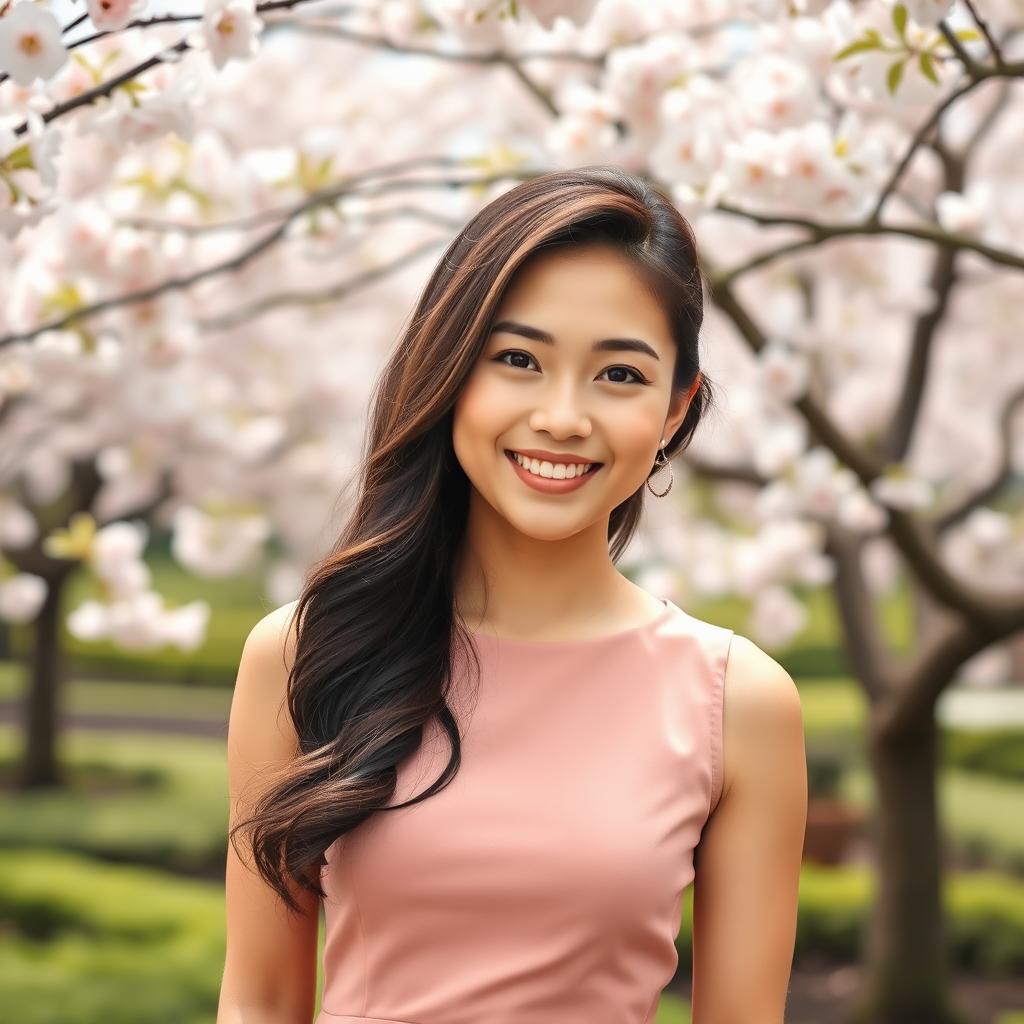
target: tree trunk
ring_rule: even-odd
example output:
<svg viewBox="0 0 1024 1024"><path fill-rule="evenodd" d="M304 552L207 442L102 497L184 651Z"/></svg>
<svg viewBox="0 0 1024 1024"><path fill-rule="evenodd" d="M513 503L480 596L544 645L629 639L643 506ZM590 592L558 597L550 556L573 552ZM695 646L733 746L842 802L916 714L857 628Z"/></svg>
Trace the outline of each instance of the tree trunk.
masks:
<svg viewBox="0 0 1024 1024"><path fill-rule="evenodd" d="M64 670L64 661L60 643L60 608L67 572L62 570L47 579L47 595L35 623L33 648L30 657L30 677L25 700L25 749L18 784L21 789L32 789L60 786L63 781L59 771L56 748L58 732L58 698Z"/></svg>
<svg viewBox="0 0 1024 1024"><path fill-rule="evenodd" d="M878 860L878 884L865 951L865 983L851 1019L866 1024L966 1024L967 1020L950 1002L947 942L941 894L943 877L942 848L938 821L936 784L938 729L933 715L910 732L887 736L872 728L868 737L870 759L876 787L875 838Z"/></svg>

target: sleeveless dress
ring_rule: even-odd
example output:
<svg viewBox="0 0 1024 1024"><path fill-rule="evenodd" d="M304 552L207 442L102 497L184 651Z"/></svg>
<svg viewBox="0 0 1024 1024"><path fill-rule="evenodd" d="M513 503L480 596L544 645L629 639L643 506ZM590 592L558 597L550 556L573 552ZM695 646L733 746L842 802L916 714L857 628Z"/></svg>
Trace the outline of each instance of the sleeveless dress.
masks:
<svg viewBox="0 0 1024 1024"><path fill-rule="evenodd" d="M462 739L462 764L444 789L412 807L376 813L329 847L321 871L325 928L323 997L318 1024L651 1024L663 989L675 974L683 894L694 878L693 851L723 789L723 683L732 630L697 619L664 598L662 612L645 625L598 638L563 641L525 641L473 633L481 661L478 686L457 652L450 702ZM431 719L420 748L399 765L395 805L417 794L437 778L451 753L446 733Z"/></svg>

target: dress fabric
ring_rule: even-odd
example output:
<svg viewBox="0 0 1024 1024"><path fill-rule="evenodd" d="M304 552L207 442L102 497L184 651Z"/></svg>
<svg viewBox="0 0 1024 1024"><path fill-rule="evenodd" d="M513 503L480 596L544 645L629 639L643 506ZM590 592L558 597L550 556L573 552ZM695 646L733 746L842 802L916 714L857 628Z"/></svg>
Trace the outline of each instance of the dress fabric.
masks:
<svg viewBox="0 0 1024 1024"><path fill-rule="evenodd" d="M320 873L325 898L324 990L318 1024L651 1024L663 989L675 973L683 894L694 878L693 851L723 789L723 679L733 630L697 619L666 599L656 619L627 631L585 640L524 641L473 633L480 659L479 682L457 649L450 703L462 737L462 763L449 785L417 805L377 813L330 846ZM418 794L439 776L451 752L445 731L432 719L419 749L399 765L393 805Z"/></svg>

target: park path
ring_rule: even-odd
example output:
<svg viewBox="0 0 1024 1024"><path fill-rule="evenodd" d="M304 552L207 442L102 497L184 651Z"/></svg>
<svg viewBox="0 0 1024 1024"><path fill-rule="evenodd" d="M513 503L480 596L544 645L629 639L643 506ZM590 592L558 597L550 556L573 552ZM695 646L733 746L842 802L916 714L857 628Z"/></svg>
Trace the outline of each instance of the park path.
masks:
<svg viewBox="0 0 1024 1024"><path fill-rule="evenodd" d="M101 731L151 732L167 734L201 736L226 740L228 722L209 718L181 717L75 712L62 714L59 721L61 729L85 729ZM22 707L12 702L1 702L0 707L0 724L22 724Z"/></svg>

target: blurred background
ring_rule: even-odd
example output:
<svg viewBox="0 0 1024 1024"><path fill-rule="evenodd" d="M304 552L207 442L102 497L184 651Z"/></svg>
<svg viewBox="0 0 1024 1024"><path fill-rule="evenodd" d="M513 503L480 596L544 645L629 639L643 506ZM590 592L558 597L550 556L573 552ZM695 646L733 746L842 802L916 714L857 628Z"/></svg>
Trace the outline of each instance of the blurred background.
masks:
<svg viewBox="0 0 1024 1024"><path fill-rule="evenodd" d="M620 564L640 586L753 639L792 673L804 704L810 800L787 1022L1024 1022L1024 354L1020 336L1024 291L1024 11L1015 3L770 0L362 0L212 0L204 5L13 0L0 17L0 983L5 1018L23 1024L213 1024L223 964L227 715L243 640L262 615L297 596L304 569L326 551L345 518L363 442L368 392L447 241L477 209L522 179L559 167L610 163L643 175L669 195L695 227L708 286L701 355L719 400ZM662 998L657 1024L689 1022L690 891L678 935L679 971Z"/></svg>

